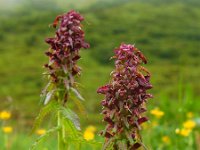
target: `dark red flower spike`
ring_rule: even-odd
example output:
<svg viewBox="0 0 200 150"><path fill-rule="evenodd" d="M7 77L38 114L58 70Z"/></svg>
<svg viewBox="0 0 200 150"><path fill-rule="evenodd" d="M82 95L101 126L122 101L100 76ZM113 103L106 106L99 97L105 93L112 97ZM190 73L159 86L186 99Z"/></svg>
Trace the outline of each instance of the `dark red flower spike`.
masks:
<svg viewBox="0 0 200 150"><path fill-rule="evenodd" d="M105 99L102 102L103 109L102 113L104 116L104 121L108 124L106 128L101 134L106 138L105 146L110 138L114 143L114 147L121 147L116 145L121 143L118 141L126 141L126 146L129 149L136 149L142 145L138 143L142 141L139 135L139 130L141 129L140 125L148 120L148 119L142 115L146 111L145 104L147 101L147 99L152 97L152 95L147 93L147 90L152 88L152 85L150 83L150 74L147 69L141 66L143 62L146 65L147 61L145 57L135 46L128 44L121 44L119 48L115 49L115 56L111 57L115 59L115 69L116 70L112 71L110 83L106 85L99 88L97 92L105 95Z"/></svg>

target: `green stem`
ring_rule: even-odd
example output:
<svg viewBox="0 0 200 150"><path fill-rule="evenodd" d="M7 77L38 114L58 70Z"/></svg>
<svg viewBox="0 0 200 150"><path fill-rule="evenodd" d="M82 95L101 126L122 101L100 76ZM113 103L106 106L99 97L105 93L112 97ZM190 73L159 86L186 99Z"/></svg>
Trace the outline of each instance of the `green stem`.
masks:
<svg viewBox="0 0 200 150"><path fill-rule="evenodd" d="M62 112L58 111L58 115L57 126L61 128L58 130L58 150L64 150L64 145L65 147L63 140L63 136L62 136L64 131L63 130L62 122L61 113Z"/></svg>
<svg viewBox="0 0 200 150"><path fill-rule="evenodd" d="M62 123L62 117L61 112L62 111L58 110L58 119L57 126L59 127L58 134L58 150L64 150L65 148L64 137L63 136L65 132L64 128L62 127L64 127ZM60 95L63 95L60 93L58 93L58 103L61 103L61 99Z"/></svg>
<svg viewBox="0 0 200 150"><path fill-rule="evenodd" d="M58 131L58 150L67 150L67 144L65 140L65 127L63 123L61 112L62 111L58 110L57 119L57 125L60 129ZM61 106L62 104L62 99L63 91L59 91L61 92L58 92L58 102Z"/></svg>

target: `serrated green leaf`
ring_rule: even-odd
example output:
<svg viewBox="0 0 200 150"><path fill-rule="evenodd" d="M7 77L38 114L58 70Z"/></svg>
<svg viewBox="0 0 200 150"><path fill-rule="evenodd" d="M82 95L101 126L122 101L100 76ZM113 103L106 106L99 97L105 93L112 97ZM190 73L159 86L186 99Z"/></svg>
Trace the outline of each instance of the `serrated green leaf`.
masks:
<svg viewBox="0 0 200 150"><path fill-rule="evenodd" d="M73 100L81 114L85 116L87 116L87 114L85 108L82 103L83 102L79 100L79 99L72 95L69 95L69 98Z"/></svg>
<svg viewBox="0 0 200 150"><path fill-rule="evenodd" d="M29 150L33 150L37 147L40 142L52 133L57 131L61 128L59 127L53 127L53 128L48 130L45 134L41 135L31 146L29 149Z"/></svg>
<svg viewBox="0 0 200 150"><path fill-rule="evenodd" d="M65 127L65 129L67 133L67 137L75 138L75 139L79 137L80 135L80 131L76 129L76 128L73 123L69 120L68 119L64 119L63 122L63 123Z"/></svg>
<svg viewBox="0 0 200 150"><path fill-rule="evenodd" d="M43 105L46 97L46 95L42 93L41 95L40 93L40 100L39 104L42 105Z"/></svg>
<svg viewBox="0 0 200 150"><path fill-rule="evenodd" d="M41 93L40 95L41 99L40 100L40 104L44 104L45 98L46 100L47 91L50 90L48 91L52 90L53 86L51 82L49 82L44 88Z"/></svg>
<svg viewBox="0 0 200 150"><path fill-rule="evenodd" d="M49 91L46 95L44 102L44 105L48 104L55 92L55 90L50 90L52 91Z"/></svg>
<svg viewBox="0 0 200 150"><path fill-rule="evenodd" d="M81 130L80 125L79 119L78 115L68 108L66 108L62 106L60 106L60 110L62 115L65 119L68 119L73 123L77 130Z"/></svg>
<svg viewBox="0 0 200 150"><path fill-rule="evenodd" d="M83 101L84 101L84 99L81 95L75 88L71 87L70 86L70 91L72 91L77 97L78 98Z"/></svg>
<svg viewBox="0 0 200 150"><path fill-rule="evenodd" d="M40 125L45 116L47 116L50 112L55 111L56 111L57 107L58 109L58 104L55 102L51 102L49 103L41 109L38 115L35 120L33 127L31 131L31 135L34 131L35 133L35 131Z"/></svg>

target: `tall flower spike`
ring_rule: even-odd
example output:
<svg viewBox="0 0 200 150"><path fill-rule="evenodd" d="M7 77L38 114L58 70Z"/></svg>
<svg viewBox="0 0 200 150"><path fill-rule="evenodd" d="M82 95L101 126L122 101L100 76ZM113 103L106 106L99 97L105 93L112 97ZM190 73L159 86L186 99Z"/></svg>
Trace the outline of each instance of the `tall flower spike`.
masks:
<svg viewBox="0 0 200 150"><path fill-rule="evenodd" d="M142 63L146 64L147 62L145 57L135 46L128 44L121 44L119 48L115 49L115 56L111 57L115 59L115 70L111 74L111 79L110 83L104 86L100 87L97 91L97 93L104 94L106 98L102 102L103 109L102 113L104 116L104 120L107 124L106 129L100 133L106 138L105 142L105 146L111 145L108 143L113 143L112 147L117 150L120 149L128 149L132 150L136 149L142 145L141 137L138 131L141 129L140 125L148 120L147 118L142 115L146 110L145 105L148 98L152 98L152 95L147 93L147 90L153 88L149 81L150 79L150 73L145 68L141 66Z"/></svg>
<svg viewBox="0 0 200 150"><path fill-rule="evenodd" d="M48 73L50 76L51 83L53 83L54 87L58 88L58 87L63 89L64 88L68 91L70 87L74 87L74 76L80 74L80 67L77 66L77 62L80 58L79 52L81 48L89 48L89 44L85 42L84 35L84 33L81 27L81 23L84 19L80 14L72 10L72 11L69 12L65 14L57 16L53 24L54 29L58 26L55 37L49 38L46 39L46 44L47 42L50 46L50 47L46 54L49 58L49 63L44 65L48 69ZM65 103L67 95L67 91L64 97L64 99L65 99L63 103Z"/></svg>
<svg viewBox="0 0 200 150"><path fill-rule="evenodd" d="M54 37L48 38L46 39L46 43L50 45L50 47L46 53L49 58L49 62L44 66L47 70L46 75L48 75L48 83L44 89L41 94L42 101L45 106L41 108L41 110L38 116L35 121L32 131L32 134L39 127L41 122L45 116L51 113L56 116L57 120L57 126L52 128L46 132L50 132L57 131L57 142L58 150L68 149L69 144L67 139L76 140L76 144L83 141L81 138L77 139L79 135L80 125L78 115L69 108L65 103L70 99L76 100L78 99L83 100L77 89L77 82L75 82L75 76L80 75L80 69L77 65L77 61L81 58L79 54L81 48L89 48L89 44L85 42L84 34L81 23L84 19L80 14L72 10L65 14L57 16L55 20L52 25L56 29L56 33ZM34 149L38 144L33 144L30 149ZM77 103L78 107L82 107L81 103ZM78 129L76 133L74 129Z"/></svg>

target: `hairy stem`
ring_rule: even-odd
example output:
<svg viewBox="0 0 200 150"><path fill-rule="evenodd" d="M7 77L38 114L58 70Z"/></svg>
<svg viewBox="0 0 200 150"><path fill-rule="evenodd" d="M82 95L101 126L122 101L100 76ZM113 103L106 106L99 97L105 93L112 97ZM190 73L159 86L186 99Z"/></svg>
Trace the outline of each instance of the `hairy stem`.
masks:
<svg viewBox="0 0 200 150"><path fill-rule="evenodd" d="M63 150L63 149L62 146L63 148L62 143L62 133L61 120L61 116L60 111L58 111L58 115L57 126L60 127L61 127L58 131L58 150Z"/></svg>
<svg viewBox="0 0 200 150"><path fill-rule="evenodd" d="M58 111L57 118L57 126L61 128L58 130L58 150L64 150L65 145L63 140L63 136L65 131L63 130L62 119L61 113L59 109ZM60 100L57 101L60 102Z"/></svg>

